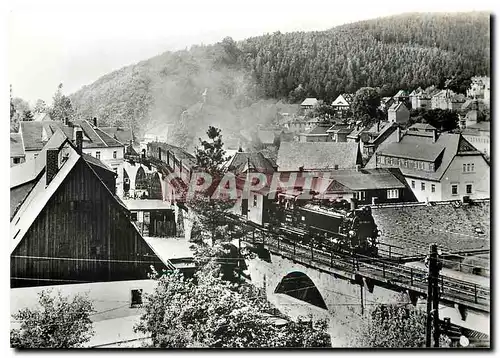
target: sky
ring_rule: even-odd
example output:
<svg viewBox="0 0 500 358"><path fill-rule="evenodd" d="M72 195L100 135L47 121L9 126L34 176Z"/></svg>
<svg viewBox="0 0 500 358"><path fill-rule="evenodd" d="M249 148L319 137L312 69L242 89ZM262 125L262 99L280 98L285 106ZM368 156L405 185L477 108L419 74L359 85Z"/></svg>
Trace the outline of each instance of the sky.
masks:
<svg viewBox="0 0 500 358"><path fill-rule="evenodd" d="M63 92L69 95L85 85L90 84L105 74L164 52L182 49L200 43L208 44L220 41L227 35L237 40L272 32L323 30L346 23L407 12L464 11L491 11L493 6L491 1L466 1L440 2L435 0L405 1L367 1L351 0L347 2L314 0L300 1L249 0L171 1L147 0L140 1L52 0L37 1L29 0L16 0L9 3L7 44L8 54L8 78L13 90L13 96L22 98L33 104L40 98L50 104L59 83L63 83Z"/></svg>

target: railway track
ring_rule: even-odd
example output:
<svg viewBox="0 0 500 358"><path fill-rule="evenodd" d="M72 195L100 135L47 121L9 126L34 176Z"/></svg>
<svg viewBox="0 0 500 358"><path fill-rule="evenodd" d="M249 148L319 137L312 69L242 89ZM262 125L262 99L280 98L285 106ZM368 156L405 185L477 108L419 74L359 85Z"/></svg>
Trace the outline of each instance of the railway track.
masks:
<svg viewBox="0 0 500 358"><path fill-rule="evenodd" d="M381 285L395 289L408 290L420 296L427 297L427 271L422 269L402 265L397 262L397 254L392 260L384 257L377 258L330 250L330 251L296 242L291 237L239 218L240 223L253 230L246 233L241 239L255 245L262 245L271 252L305 265L338 274L352 280L363 278L374 281ZM440 300L452 303L456 303L483 311L489 312L490 300L490 288L468 281L439 275L438 279L440 287ZM254 234L259 233L260 238Z"/></svg>

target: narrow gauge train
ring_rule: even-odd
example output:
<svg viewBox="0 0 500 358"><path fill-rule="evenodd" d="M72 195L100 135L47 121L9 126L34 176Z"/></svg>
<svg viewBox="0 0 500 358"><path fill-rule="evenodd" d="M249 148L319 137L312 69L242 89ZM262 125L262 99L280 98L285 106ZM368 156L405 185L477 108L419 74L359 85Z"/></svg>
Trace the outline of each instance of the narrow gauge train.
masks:
<svg viewBox="0 0 500 358"><path fill-rule="evenodd" d="M297 196L279 193L275 202L269 208L268 220L278 226L280 230L290 236L295 236L297 240L305 244L310 244L312 238L315 246L327 251L333 250L337 252L354 253L374 257L379 253L377 248L379 232L372 215L370 207L354 208L349 202L345 201L329 205L325 203L314 203L297 200Z"/></svg>

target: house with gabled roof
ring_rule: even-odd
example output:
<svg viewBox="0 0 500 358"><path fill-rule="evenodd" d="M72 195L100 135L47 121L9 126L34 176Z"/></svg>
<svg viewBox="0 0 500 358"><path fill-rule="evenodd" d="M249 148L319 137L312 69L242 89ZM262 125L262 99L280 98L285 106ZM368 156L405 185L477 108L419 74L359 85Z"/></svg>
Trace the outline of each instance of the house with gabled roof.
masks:
<svg viewBox="0 0 500 358"><path fill-rule="evenodd" d="M52 136L35 159L11 168L11 218L10 223L11 287L17 287L142 279L147 278L151 264L159 269L166 267L142 237L130 220L130 212L115 194L115 173L96 158L82 152L82 135L78 135L76 145L72 144L62 131L58 130Z"/></svg>
<svg viewBox="0 0 500 358"><path fill-rule="evenodd" d="M318 99L316 98L306 98L300 105L302 110L311 110L314 106L318 104Z"/></svg>
<svg viewBox="0 0 500 358"><path fill-rule="evenodd" d="M331 106L332 106L335 113L335 116L343 118L350 111L351 105L354 95L352 94L346 93L342 93L344 94L340 94L332 103Z"/></svg>
<svg viewBox="0 0 500 358"><path fill-rule="evenodd" d="M299 140L299 142L327 142L329 139L329 133L327 133L327 131L329 127L329 125L324 125L320 124L304 132L298 134Z"/></svg>
<svg viewBox="0 0 500 358"><path fill-rule="evenodd" d="M467 98L462 94L457 94L449 89L443 89L432 96L431 101L431 109L439 109L460 110Z"/></svg>
<svg viewBox="0 0 500 358"><path fill-rule="evenodd" d="M48 113L44 112L42 113L34 113L33 117L33 121L52 121L52 119L50 115Z"/></svg>
<svg viewBox="0 0 500 358"><path fill-rule="evenodd" d="M429 108L431 107L431 99L432 95L427 91L424 90L420 87L417 88L410 93L409 98L411 106L412 109Z"/></svg>
<svg viewBox="0 0 500 358"><path fill-rule="evenodd" d="M408 122L410 117L410 112L404 103L405 102L397 102L392 105L388 110L388 122L393 123L403 124Z"/></svg>
<svg viewBox="0 0 500 358"><path fill-rule="evenodd" d="M19 132L22 137L27 161L35 158L54 133L59 129L63 132L70 141L75 142L76 138L76 132L81 131L83 135L83 152L100 160L117 174L116 187L118 195L122 196L124 183L123 176L123 167L125 147L126 145L109 135L97 126L97 120L95 117L92 123L86 120L76 120L63 122L59 121L51 121L47 120L38 122L28 121L21 121Z"/></svg>
<svg viewBox="0 0 500 358"><path fill-rule="evenodd" d="M409 96L407 91L402 89L401 88L393 97L393 99L395 103L399 103L402 102L409 106Z"/></svg>
<svg viewBox="0 0 500 358"><path fill-rule="evenodd" d="M480 199L490 198L490 166L482 154L460 134L454 133L440 133L432 125L419 123L412 126L403 134L398 127L394 135L387 138L378 148L367 164L365 168L394 167L399 167L419 201L432 201L455 200Z"/></svg>
<svg viewBox="0 0 500 358"><path fill-rule="evenodd" d="M362 160L358 143L336 142L285 142L280 145L277 159L278 171L313 171L330 170L354 168L358 165L362 165Z"/></svg>
<svg viewBox="0 0 500 358"><path fill-rule="evenodd" d="M329 177L330 183L323 194L326 199L339 201L355 199L361 205L387 203L410 202L416 202L417 200L401 172L398 168L386 168L364 169L363 168L331 171Z"/></svg>
<svg viewBox="0 0 500 358"><path fill-rule="evenodd" d="M345 124L335 124L328 128L326 132L330 135L329 141L338 142L348 142L347 138L349 134L353 131L353 127L351 125Z"/></svg>

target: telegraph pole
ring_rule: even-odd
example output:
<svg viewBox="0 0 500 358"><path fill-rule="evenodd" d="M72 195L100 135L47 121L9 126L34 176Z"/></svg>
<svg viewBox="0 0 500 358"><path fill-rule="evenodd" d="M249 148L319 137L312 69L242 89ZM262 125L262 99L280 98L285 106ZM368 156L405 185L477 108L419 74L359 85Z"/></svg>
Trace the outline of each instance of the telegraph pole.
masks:
<svg viewBox="0 0 500 358"><path fill-rule="evenodd" d="M440 334L439 329L439 284L438 277L441 266L438 261L438 252L436 244L430 244L430 251L428 261L428 283L427 306L426 336L426 347L431 347L431 338L432 326L434 326L434 332L433 336L434 340L434 347L439 347L439 338Z"/></svg>

